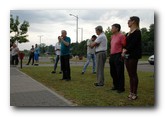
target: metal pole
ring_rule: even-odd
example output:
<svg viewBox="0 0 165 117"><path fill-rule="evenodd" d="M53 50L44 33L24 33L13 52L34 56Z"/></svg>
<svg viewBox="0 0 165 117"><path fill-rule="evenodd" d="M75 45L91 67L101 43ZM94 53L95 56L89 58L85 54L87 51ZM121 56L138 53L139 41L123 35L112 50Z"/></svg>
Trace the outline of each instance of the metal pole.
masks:
<svg viewBox="0 0 165 117"><path fill-rule="evenodd" d="M77 33L76 31L76 43L78 43L78 16L76 17L77 19L77 23L76 27L77 25L76 29Z"/></svg>
<svg viewBox="0 0 165 117"><path fill-rule="evenodd" d="M41 39L43 35L39 35L40 41L40 47L41 45Z"/></svg>
<svg viewBox="0 0 165 117"><path fill-rule="evenodd" d="M74 16L76 19L76 43L78 43L78 15L69 14L70 16Z"/></svg>

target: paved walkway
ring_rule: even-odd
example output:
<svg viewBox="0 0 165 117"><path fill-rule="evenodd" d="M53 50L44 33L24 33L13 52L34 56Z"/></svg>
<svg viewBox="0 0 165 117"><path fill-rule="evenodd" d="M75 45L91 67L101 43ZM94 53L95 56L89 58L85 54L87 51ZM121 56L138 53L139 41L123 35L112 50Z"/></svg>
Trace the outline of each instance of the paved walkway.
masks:
<svg viewBox="0 0 165 117"><path fill-rule="evenodd" d="M43 85L33 79L27 75L18 70L16 67L10 67L10 105L13 106L76 106L69 101L64 98L53 91L49 89Z"/></svg>

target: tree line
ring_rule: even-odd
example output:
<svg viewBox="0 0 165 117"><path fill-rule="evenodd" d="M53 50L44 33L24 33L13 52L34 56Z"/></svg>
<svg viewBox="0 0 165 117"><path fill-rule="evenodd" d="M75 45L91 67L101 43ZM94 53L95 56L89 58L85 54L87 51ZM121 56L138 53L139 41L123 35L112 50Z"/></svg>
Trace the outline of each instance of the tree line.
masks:
<svg viewBox="0 0 165 117"><path fill-rule="evenodd" d="M29 22L27 21L23 21L21 24L17 15L14 19L12 15L10 15L10 43L15 43L13 42L21 43L25 43L30 41L27 39L28 35L27 36L28 29L30 26ZM154 54L154 24L151 24L148 30L146 27L139 29L141 30L142 38L142 49L143 55L150 55ZM71 55L76 56L86 56L87 50L87 41L88 39L85 40L79 43L71 43L71 49L70 47L71 53ZM53 55L54 53L54 47L53 45L49 45L49 46L43 43L42 43L38 46L40 46L40 54L49 54ZM104 31L106 36L107 36L108 42L107 41L108 49L107 54L109 55L111 37L112 33L111 32L111 28L109 27ZM24 50L25 54L28 53L28 50ZM125 34L127 33L123 32L121 33ZM91 36L90 34L89 37Z"/></svg>

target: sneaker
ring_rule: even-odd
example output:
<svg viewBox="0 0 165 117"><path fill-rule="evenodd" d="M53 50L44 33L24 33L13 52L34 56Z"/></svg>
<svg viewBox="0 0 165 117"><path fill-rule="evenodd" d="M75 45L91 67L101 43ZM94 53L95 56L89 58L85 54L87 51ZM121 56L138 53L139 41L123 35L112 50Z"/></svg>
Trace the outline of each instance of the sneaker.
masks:
<svg viewBox="0 0 165 117"><path fill-rule="evenodd" d="M61 70L59 73L60 74L62 74Z"/></svg>
<svg viewBox="0 0 165 117"><path fill-rule="evenodd" d="M96 74L96 72L93 72L93 74Z"/></svg>
<svg viewBox="0 0 165 117"><path fill-rule="evenodd" d="M84 73L85 72L80 73L83 75Z"/></svg>

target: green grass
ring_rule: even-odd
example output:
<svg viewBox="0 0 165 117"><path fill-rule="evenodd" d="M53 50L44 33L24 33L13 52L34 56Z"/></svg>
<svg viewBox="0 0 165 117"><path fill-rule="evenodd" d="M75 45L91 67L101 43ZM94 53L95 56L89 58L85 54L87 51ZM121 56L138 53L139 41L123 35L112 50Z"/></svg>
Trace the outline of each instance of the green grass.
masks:
<svg viewBox="0 0 165 117"><path fill-rule="evenodd" d="M70 100L74 103L78 104L78 106L121 106L150 107L154 106L155 102L154 87L154 78L152 78L153 73L151 72L138 72L139 78L139 83L138 94L139 98L135 101L128 101L127 97L129 93L129 81L128 76L126 71L125 74L125 87L126 91L123 93L119 94L115 91L111 91L112 83L112 79L109 72L109 68L105 68L105 85L102 87L96 87L92 84L96 82L96 75L92 74L91 75L92 68L88 66L87 72L83 75L81 75L81 73L82 67L71 67L71 74L72 80L68 82L66 81L61 81L62 75L57 73L58 74L51 74L51 72L53 68L51 67L27 67L22 69L23 73L24 72L36 80L40 82L51 89L55 91L66 98Z"/></svg>

